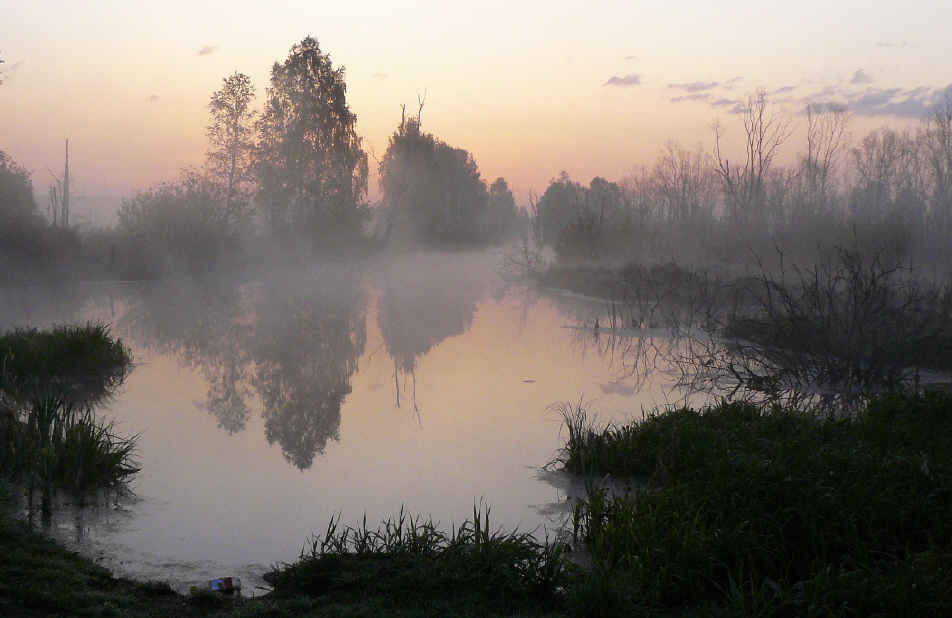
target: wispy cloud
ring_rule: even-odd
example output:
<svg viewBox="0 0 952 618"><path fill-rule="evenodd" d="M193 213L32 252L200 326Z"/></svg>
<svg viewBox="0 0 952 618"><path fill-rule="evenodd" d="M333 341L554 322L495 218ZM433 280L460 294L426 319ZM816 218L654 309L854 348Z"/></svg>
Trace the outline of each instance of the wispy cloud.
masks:
<svg viewBox="0 0 952 618"><path fill-rule="evenodd" d="M850 84L865 84L872 83L874 80L872 76L871 76L863 70L859 69L860 70L855 71L852 77L849 81Z"/></svg>
<svg viewBox="0 0 952 618"><path fill-rule="evenodd" d="M149 96L146 100L147 102L152 103L158 103L160 99L158 95L153 94Z"/></svg>
<svg viewBox="0 0 952 618"><path fill-rule="evenodd" d="M870 87L855 89L844 86L832 86L803 99L803 103L834 102L845 104L852 114L863 117L883 117L920 118L926 116L945 96L952 95L952 84L942 88L923 86L907 89L898 87L888 88Z"/></svg>
<svg viewBox="0 0 952 618"><path fill-rule="evenodd" d="M387 74L380 72L378 72L373 75L373 78L380 80L384 80L388 78Z"/></svg>
<svg viewBox="0 0 952 618"><path fill-rule="evenodd" d="M712 95L705 93L694 93L692 94L683 95L671 98L669 102L675 103L679 103L693 101L707 101L711 99Z"/></svg>
<svg viewBox="0 0 952 618"><path fill-rule="evenodd" d="M718 82L714 81L710 82L706 82L696 81L697 82L673 84L668 84L668 88L684 90L688 92L698 92L710 90L718 86Z"/></svg>
<svg viewBox="0 0 952 618"><path fill-rule="evenodd" d="M788 86L790 85L778 88L770 93L775 95L778 94L782 94L793 91L798 87L794 86Z"/></svg>
<svg viewBox="0 0 952 618"><path fill-rule="evenodd" d="M889 41L883 41L876 44L877 47L891 47L904 46L908 44L905 40L900 43L896 43Z"/></svg>
<svg viewBox="0 0 952 618"><path fill-rule="evenodd" d="M602 85L607 86L624 86L624 87L637 85L641 85L641 76L637 74L630 74L623 77L613 76Z"/></svg>
<svg viewBox="0 0 952 618"><path fill-rule="evenodd" d="M637 59L637 56L633 55L629 55L629 56L624 57L624 61L629 61Z"/></svg>
<svg viewBox="0 0 952 618"><path fill-rule="evenodd" d="M218 46L208 46L206 45L196 52L198 56L203 56L210 55L218 49Z"/></svg>

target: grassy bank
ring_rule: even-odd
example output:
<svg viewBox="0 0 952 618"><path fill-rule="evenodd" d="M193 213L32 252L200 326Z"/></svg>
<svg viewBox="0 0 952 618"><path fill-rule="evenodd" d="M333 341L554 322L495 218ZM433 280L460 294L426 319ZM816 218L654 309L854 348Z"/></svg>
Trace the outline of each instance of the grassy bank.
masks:
<svg viewBox="0 0 952 618"><path fill-rule="evenodd" d="M123 379L130 360L130 353L121 340L113 336L106 325L90 323L76 326L58 326L48 330L20 329L0 335L0 474L23 488L32 507L34 494L39 493L43 516L50 516L55 494L60 491L80 499L102 489L119 487L139 469L132 460L136 439L117 436L112 424L99 421L94 412L94 405L108 396Z"/></svg>
<svg viewBox="0 0 952 618"><path fill-rule="evenodd" d="M590 427L578 409L568 409L569 440L564 461L567 469L594 474L639 475L649 479L649 489L634 495L612 496L598 489L575 507L576 535L591 551L595 567L576 591L580 609L593 608L593 615L613 605L618 612L654 611L717 615L804 616L937 615L952 612L952 397L945 395L890 396L871 403L863 413L849 418L808 414L734 403L701 410L684 409L650 415L642 422L608 427Z"/></svg>

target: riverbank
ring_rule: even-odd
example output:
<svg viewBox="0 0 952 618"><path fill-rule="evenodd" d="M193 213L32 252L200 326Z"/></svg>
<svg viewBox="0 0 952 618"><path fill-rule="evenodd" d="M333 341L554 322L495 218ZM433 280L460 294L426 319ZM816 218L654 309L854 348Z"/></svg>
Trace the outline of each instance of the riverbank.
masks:
<svg viewBox="0 0 952 618"><path fill-rule="evenodd" d="M268 580L275 589L264 597L240 598L204 591L182 596L163 583L138 583L109 575L108 571L56 545L5 514L0 517L0 614L12 616L252 617L429 616L519 616L543 618L619 615L687 616L764 616L945 615L952 607L952 394L886 396L851 417L734 403L698 410L659 411L632 425L596 427L575 409L567 408L568 442L562 462L567 470L586 473L589 478L634 476L647 479L647 488L635 494L614 495L593 486L587 499L576 501L572 546L589 551L588 568L569 561L568 547L552 538L542 543L528 535L500 531L490 526L488 509L479 509L448 533L426 519L400 515L376 528L330 525L294 563L282 565Z"/></svg>

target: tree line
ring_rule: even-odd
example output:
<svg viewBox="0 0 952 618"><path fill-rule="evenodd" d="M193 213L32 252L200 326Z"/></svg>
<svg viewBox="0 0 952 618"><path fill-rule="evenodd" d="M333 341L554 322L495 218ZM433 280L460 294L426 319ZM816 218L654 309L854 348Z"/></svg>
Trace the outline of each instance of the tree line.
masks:
<svg viewBox="0 0 952 618"><path fill-rule="evenodd" d="M587 188L564 173L552 180L541 197L530 205L534 234L526 233L525 244L553 247L560 261L643 262L735 265L755 254L762 259L785 254L796 263L812 263L836 246L889 246L920 261L947 269L952 261L952 91L918 125L901 131L884 126L853 143L850 138L848 109L839 104L810 104L798 121L806 123L802 145L792 165L778 165L778 155L793 133L794 116L773 108L763 89L747 95L739 119L746 145L737 159L728 158L726 130L715 123L713 150L688 150L671 141L653 165L642 167L617 183L595 177Z"/></svg>
<svg viewBox="0 0 952 618"><path fill-rule="evenodd" d="M773 108L763 89L747 95L738 118L746 141L740 155L731 160L726 128L716 123L712 150L689 150L670 142L653 165L641 168L616 183L597 176L585 187L563 171L526 210L519 209L505 178L486 183L471 152L448 144L422 129L421 106L414 116L404 111L379 164L380 205L368 203L370 165L346 97L345 67L335 67L316 39L309 36L293 46L284 62L275 62L261 108L255 106L256 91L248 76L238 72L224 79L209 101L208 150L202 167L183 170L177 180L157 184L123 199L115 229L79 232L66 224L65 193L52 191L50 213L64 212L52 226L35 199L30 173L0 151L0 281L20 281L39 271L73 278L99 275L136 278L250 266L278 249L288 254L370 250L386 246L475 247L506 242L523 231L521 261L526 270L536 270L547 245L566 261L735 263L750 252L763 256L778 248L790 257L807 259L846 241L890 243L941 264L952 264L952 94L916 127L900 131L885 127L852 143L847 108L834 104L812 104L802 112L806 130L796 162L782 167L776 160L793 133L794 116Z"/></svg>

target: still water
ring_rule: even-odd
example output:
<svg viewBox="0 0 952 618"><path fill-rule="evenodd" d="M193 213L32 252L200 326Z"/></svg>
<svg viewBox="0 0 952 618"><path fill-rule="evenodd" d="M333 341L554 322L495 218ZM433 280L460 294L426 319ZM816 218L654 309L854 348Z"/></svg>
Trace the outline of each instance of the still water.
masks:
<svg viewBox="0 0 952 618"><path fill-rule="evenodd" d="M138 436L137 458L142 470L132 483L133 495L109 500L94 508L62 508L57 512L51 533L120 574L172 582L178 589L211 577L240 576L253 588L274 564L294 560L313 534L321 534L336 513L345 525L366 517L370 526L401 511L431 517L447 529L471 516L475 505L489 505L492 526L553 535L564 520L569 499L580 491L568 476L545 471L566 437L553 403L582 401L604 421L641 417L642 410L682 400L682 395L662 373L631 373L631 358L599 342L584 326L605 306L600 301L506 284L497 274L498 256L483 254L397 255L358 266L329 264L268 272L238 280L94 285L0 291L0 324L4 329L94 320L106 321L131 349L136 365L101 416L114 420L119 434Z"/></svg>

